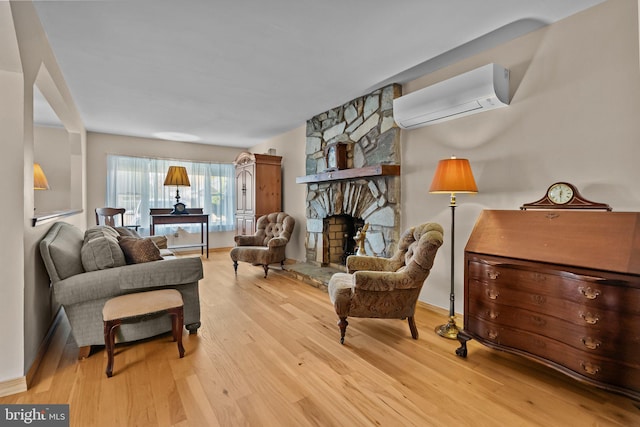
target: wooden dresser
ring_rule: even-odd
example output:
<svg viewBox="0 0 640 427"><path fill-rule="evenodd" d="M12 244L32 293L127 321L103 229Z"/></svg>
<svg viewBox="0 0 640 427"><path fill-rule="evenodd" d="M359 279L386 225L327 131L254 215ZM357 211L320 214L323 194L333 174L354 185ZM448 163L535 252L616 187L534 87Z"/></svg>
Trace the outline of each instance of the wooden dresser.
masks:
<svg viewBox="0 0 640 427"><path fill-rule="evenodd" d="M581 381L640 400L640 213L630 212L544 211L510 211L486 210L481 213L465 248L464 327L458 337L461 344L456 353L463 357L467 356L466 342L472 338L490 347L529 357Z"/></svg>

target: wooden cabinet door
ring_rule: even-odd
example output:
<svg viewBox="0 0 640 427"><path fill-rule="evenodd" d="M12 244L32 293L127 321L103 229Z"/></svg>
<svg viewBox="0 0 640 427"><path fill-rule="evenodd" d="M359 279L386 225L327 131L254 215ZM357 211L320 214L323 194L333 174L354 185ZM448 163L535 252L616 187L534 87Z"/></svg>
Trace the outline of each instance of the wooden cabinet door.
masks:
<svg viewBox="0 0 640 427"><path fill-rule="evenodd" d="M250 165L245 168L245 173L244 182L245 186L244 203L244 207L245 213L253 214L255 210L255 182L254 165Z"/></svg>
<svg viewBox="0 0 640 427"><path fill-rule="evenodd" d="M255 222L253 216L246 216L240 215L236 217L236 231L238 235L253 235L255 232L254 228Z"/></svg>
<svg viewBox="0 0 640 427"><path fill-rule="evenodd" d="M236 212L241 213L253 213L254 209L254 186L255 188L253 169L252 165L236 169Z"/></svg>
<svg viewBox="0 0 640 427"><path fill-rule="evenodd" d="M244 228L244 217L240 216L236 216L236 233L239 235L245 235Z"/></svg>

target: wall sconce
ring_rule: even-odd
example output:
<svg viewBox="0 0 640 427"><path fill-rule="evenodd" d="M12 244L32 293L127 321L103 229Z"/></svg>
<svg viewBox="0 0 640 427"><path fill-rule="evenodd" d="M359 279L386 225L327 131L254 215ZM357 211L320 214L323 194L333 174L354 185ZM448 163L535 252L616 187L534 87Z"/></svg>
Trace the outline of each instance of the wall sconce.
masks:
<svg viewBox="0 0 640 427"><path fill-rule="evenodd" d="M165 179L164 184L165 186L176 185L176 203L174 206L174 210L170 213L175 215L182 214L188 214L185 204L180 202L179 186L190 186L190 182L187 173L186 168L181 166L170 166Z"/></svg>

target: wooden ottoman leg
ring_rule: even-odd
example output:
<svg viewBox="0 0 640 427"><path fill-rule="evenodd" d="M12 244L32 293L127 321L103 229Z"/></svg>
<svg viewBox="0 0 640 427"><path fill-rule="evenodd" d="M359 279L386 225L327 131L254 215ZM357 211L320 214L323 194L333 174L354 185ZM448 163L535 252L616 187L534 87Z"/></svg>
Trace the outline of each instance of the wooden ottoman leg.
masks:
<svg viewBox="0 0 640 427"><path fill-rule="evenodd" d="M116 320L104 321L104 333L105 345L107 353L108 359L106 370L107 377L112 377L113 373L114 358L115 340L115 333L117 329L121 323L120 319L114 319Z"/></svg>
<svg viewBox="0 0 640 427"><path fill-rule="evenodd" d="M172 329L173 341L177 341L180 359L184 357L185 352L182 341L182 334L184 326L184 313L183 306L174 308L170 309L169 308L168 312L172 319Z"/></svg>

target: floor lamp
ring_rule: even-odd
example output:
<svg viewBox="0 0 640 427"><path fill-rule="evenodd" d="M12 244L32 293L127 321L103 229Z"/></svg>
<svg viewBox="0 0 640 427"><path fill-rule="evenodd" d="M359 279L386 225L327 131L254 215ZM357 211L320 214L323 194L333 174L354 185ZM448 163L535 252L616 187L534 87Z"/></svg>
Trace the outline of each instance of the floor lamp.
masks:
<svg viewBox="0 0 640 427"><path fill-rule="evenodd" d="M433 178L429 192L432 193L450 193L451 221L451 268L450 301L449 320L446 324L436 327L435 332L440 336L451 339L457 339L458 328L455 322L455 315L454 304L455 300L454 285L454 260L455 252L454 248L455 236L455 221L456 193L477 193L477 188L468 159L459 159L453 156L449 159L440 160Z"/></svg>

